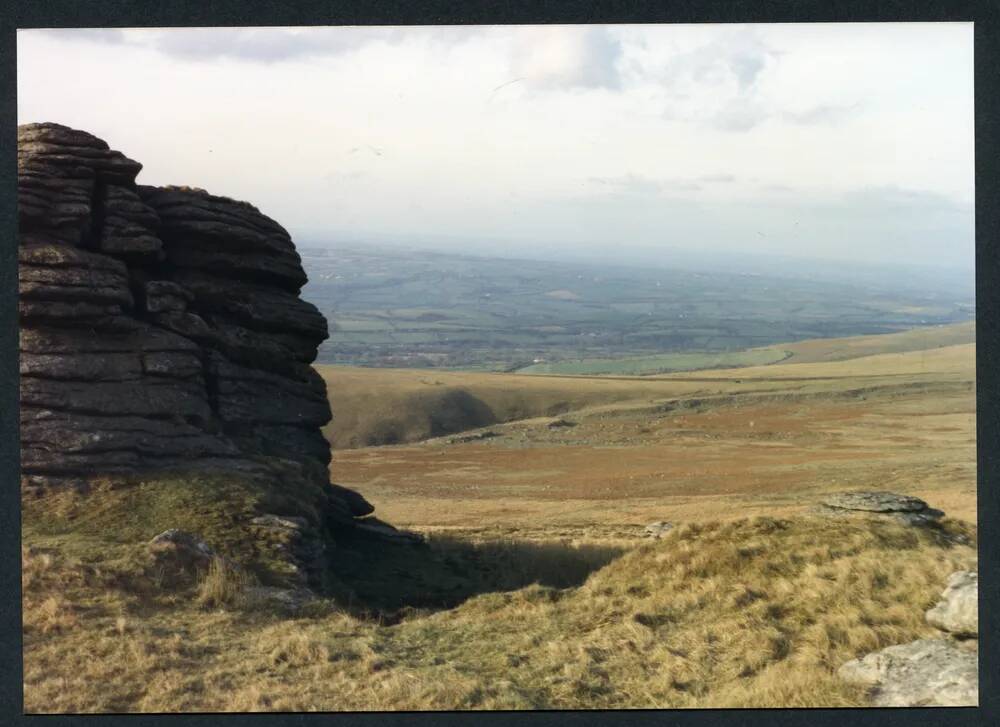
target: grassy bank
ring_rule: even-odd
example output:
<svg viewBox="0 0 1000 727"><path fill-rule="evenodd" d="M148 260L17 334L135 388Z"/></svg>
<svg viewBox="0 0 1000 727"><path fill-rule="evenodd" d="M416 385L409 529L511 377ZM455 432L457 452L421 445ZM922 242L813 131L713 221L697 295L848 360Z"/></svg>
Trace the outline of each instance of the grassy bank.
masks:
<svg viewBox="0 0 1000 727"><path fill-rule="evenodd" d="M974 547L952 544L946 533L971 534L969 527L952 520L943 531L906 529L897 525L758 518L733 522L683 525L656 542L568 544L465 543L459 537L431 543L424 552L425 578L441 587L440 566L451 558L452 575L464 569L480 581L450 604L444 599L397 611L393 619L331 602L313 603L307 614L294 617L257 608L205 606L196 588L166 594L108 560L78 558L72 536L66 533L24 553L26 707L30 711L157 711L506 709L653 707L842 706L865 704L864 694L834 677L836 667L858 654L928 635L922 612L934 602L949 572L975 563ZM410 552L408 568L421 568Z"/></svg>

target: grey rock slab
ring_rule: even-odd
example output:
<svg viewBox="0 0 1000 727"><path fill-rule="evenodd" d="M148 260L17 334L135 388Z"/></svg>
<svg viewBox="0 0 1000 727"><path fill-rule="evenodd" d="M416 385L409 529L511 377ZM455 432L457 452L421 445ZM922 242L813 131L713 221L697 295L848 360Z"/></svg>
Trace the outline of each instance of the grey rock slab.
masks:
<svg viewBox="0 0 1000 727"><path fill-rule="evenodd" d="M874 512L911 512L925 510L928 506L926 502L918 498L885 491L856 491L831 494L823 499L821 503L829 507L850 510L856 510Z"/></svg>
<svg viewBox="0 0 1000 727"><path fill-rule="evenodd" d="M942 511L929 507L925 501L915 497L884 491L856 491L836 493L826 496L813 510L814 514L832 518L861 517L894 521L904 525L916 526L929 525L945 515Z"/></svg>
<svg viewBox="0 0 1000 727"><path fill-rule="evenodd" d="M871 687L872 706L885 707L948 706L974 706L978 704L978 652L961 647L952 639L922 639L911 643L893 646L848 662L840 667L838 674L843 680Z"/></svg>

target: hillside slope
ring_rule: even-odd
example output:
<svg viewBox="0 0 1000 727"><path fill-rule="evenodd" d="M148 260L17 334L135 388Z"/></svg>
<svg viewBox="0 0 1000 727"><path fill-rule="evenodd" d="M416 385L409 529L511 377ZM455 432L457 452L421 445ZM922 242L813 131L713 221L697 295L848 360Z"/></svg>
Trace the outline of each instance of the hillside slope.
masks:
<svg viewBox="0 0 1000 727"><path fill-rule="evenodd" d="M314 597L296 608L261 600L254 584L211 576L170 588L147 562L145 542L165 519L198 532L223 554L239 559L261 583L281 583L268 542L244 539L232 520L237 510L287 513L300 493L284 487L257 491L225 482L150 483L158 497L112 487L87 496L26 502L23 552L25 702L28 712L656 708L866 706L866 691L835 676L842 663L880 648L932 635L924 617L954 570L976 569L975 345L962 344L928 350L657 378L537 377L420 371L332 369L335 416L353 408L355 428L394 420L398 435L425 437L449 426L480 423L478 432L338 451L330 469L333 481L356 487L390 521L424 533L425 545L338 541L329 561L327 598ZM888 489L923 498L948 514L938 526L908 529L894 523L816 518L808 513L825 493L849 489ZM642 540L644 525L656 519L676 524L661 541ZM450 402L455 420L442 419L440 401Z"/></svg>
<svg viewBox="0 0 1000 727"><path fill-rule="evenodd" d="M890 334L862 336L833 339L818 339L782 344L781 347L792 355L784 363L802 363L843 360L872 355L932 349L975 342L975 321L948 325L922 327Z"/></svg>
<svg viewBox="0 0 1000 727"><path fill-rule="evenodd" d="M204 609L182 592L169 597L113 560L80 561L63 538L23 554L25 605L25 707L28 712L156 711L296 711L470 709L549 709L864 706L864 690L839 680L834 673L843 662L878 648L930 635L924 616L953 570L975 566L975 545L956 545L951 538L972 533L960 523L946 522L942 529L904 528L896 524L765 518L680 526L659 542L622 544L625 555L593 557L582 547L553 542L542 548L486 542L460 550L449 540L433 539L419 561L402 553L394 565L409 578L397 580L397 594L443 594L477 581L463 603L405 609L390 624L319 601L298 617L249 607ZM576 583L566 584L567 572L581 575Z"/></svg>
<svg viewBox="0 0 1000 727"><path fill-rule="evenodd" d="M586 379L564 377L533 377L510 374L455 372L432 370L369 368L317 365L316 369L327 383L334 419L323 430L335 449L412 442L510 421L540 416L552 416L589 406L662 395L665 391L680 392L695 390L693 385L682 383L668 384L638 380Z"/></svg>
<svg viewBox="0 0 1000 727"><path fill-rule="evenodd" d="M974 330L971 323L876 336L808 341L784 345L793 355L782 362L767 365L637 377L532 375L445 371L439 370L369 368L316 365L328 388L334 419L322 430L335 449L407 443L518 420L558 415L595 406L629 402L640 403L690 395L745 393L751 380L757 389L780 389L794 379L814 379L821 388L823 379L855 378L861 381L874 377L968 376L974 374L975 361Z"/></svg>
<svg viewBox="0 0 1000 727"><path fill-rule="evenodd" d="M925 351L885 354L841 361L780 365L652 378L528 377L461 374L463 387L487 400L486 382L504 397L528 396L535 406L574 397L563 414L530 416L470 432L401 444L340 450L331 468L332 480L360 490L390 521L415 528L489 528L491 532L524 535L599 529L603 534L623 533L656 519L685 521L735 517L752 513L794 514L819 493L848 489L888 489L922 497L955 516L976 519L976 423L975 344L966 344ZM381 382L390 395L401 379L361 371Z"/></svg>

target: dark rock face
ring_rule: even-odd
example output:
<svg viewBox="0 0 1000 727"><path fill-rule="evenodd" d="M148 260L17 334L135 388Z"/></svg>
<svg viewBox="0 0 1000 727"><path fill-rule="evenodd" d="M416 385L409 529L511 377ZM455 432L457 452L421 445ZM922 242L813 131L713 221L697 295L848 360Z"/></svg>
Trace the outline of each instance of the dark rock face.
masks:
<svg viewBox="0 0 1000 727"><path fill-rule="evenodd" d="M47 122L18 128L19 271L22 475L33 485L90 476L226 463L242 468L262 454L296 461L325 488L330 449L319 429L332 418L323 381L310 365L328 332L324 315L297 295L307 277L287 231L251 205L191 188L136 186L135 178L142 166L88 133ZM329 489L335 512L358 512L357 499Z"/></svg>
<svg viewBox="0 0 1000 727"><path fill-rule="evenodd" d="M353 516L358 517L362 517L370 514L374 512L374 506L370 503L359 493L339 485L331 483L330 487L345 504L348 508Z"/></svg>

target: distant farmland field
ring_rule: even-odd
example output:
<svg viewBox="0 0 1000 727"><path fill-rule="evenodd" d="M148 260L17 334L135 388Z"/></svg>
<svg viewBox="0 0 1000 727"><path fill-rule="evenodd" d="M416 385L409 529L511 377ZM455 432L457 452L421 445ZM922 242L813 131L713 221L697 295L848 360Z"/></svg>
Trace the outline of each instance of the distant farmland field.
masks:
<svg viewBox="0 0 1000 727"><path fill-rule="evenodd" d="M968 290L894 288L883 282L875 286L771 275L522 260L365 247L330 250L327 255L302 257L310 279L302 295L328 317L331 334L316 359L322 364L408 368L514 371L629 375L763 364L783 359L785 350L806 361L821 355L826 343L799 350L785 346L787 342L884 334L969 321L974 313L974 301ZM559 369L531 369L535 361L560 364ZM615 365L589 362L621 361ZM913 345L908 336L899 344ZM779 354L761 351L780 348Z"/></svg>
<svg viewBox="0 0 1000 727"><path fill-rule="evenodd" d="M529 374L580 375L643 375L692 370L766 365L780 361L790 356L790 352L780 348L762 348L740 351L716 353L687 352L611 359L596 358L535 364L519 369L516 373Z"/></svg>

